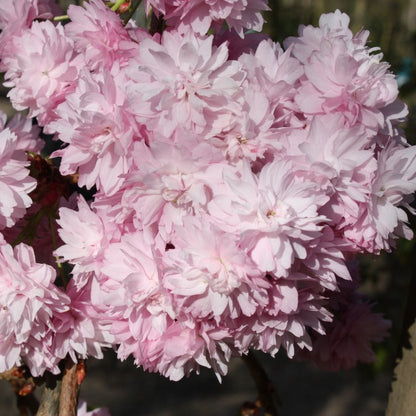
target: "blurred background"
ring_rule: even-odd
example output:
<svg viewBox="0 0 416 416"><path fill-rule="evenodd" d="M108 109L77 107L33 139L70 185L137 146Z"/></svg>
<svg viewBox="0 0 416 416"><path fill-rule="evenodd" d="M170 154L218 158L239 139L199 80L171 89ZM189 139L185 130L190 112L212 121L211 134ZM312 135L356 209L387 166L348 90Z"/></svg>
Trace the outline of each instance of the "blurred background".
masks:
<svg viewBox="0 0 416 416"><path fill-rule="evenodd" d="M415 275L416 244L412 241L401 241L394 253L385 253L380 256L365 256L361 258L362 274L364 282L362 289L377 305L375 310L382 313L392 321L391 338L376 347L378 361L372 365L359 367L353 370L330 373L323 372L309 364L288 360L283 353L274 358L261 354L256 354L272 381L280 397L281 403L281 416L380 416L385 414L392 374L402 337L403 322L408 301L416 303L413 279ZM228 375L220 385L211 371L206 371L179 382L171 382L158 375L145 373L129 362L122 363L116 360L112 353L108 352L104 361L89 360L86 379L81 390L81 397L85 398L92 407L108 406L112 416L172 416L187 415L210 416L236 416L243 402L255 400L257 396L255 386L243 361L237 358L232 361ZM416 144L416 81L415 77L416 35L416 0L307 0L269 0L271 11L265 13L267 23L265 29L275 41L283 41L286 37L296 35L300 23L318 25L319 15L339 9L350 15L353 33L364 27L370 31L370 46L380 46L393 72L397 75L402 99L408 104L410 114L406 127L408 142ZM13 393L8 383L1 381L0 386L0 416L18 416ZM12 114L5 97L7 91L1 86L0 95L0 109ZM415 221L411 219L414 230Z"/></svg>

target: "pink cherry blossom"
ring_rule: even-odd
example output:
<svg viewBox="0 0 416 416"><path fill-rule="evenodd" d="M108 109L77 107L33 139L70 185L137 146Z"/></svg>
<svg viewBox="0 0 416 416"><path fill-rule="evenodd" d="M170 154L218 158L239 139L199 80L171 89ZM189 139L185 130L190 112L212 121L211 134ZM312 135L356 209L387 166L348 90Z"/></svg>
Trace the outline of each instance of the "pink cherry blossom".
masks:
<svg viewBox="0 0 416 416"><path fill-rule="evenodd" d="M128 60L136 51L136 45L131 39L127 30L123 25L119 17L106 6L102 0L92 0L89 2L84 2L83 7L72 5L68 7L68 15L71 20L65 27L65 32L75 43L75 50L83 55L86 63L92 71L100 68L105 68L110 69L116 61L124 65Z"/></svg>
<svg viewBox="0 0 416 416"><path fill-rule="evenodd" d="M36 188L36 179L29 177L28 163L26 155L23 150L18 149L18 137L7 128L0 132L0 191L2 195L0 202L0 229L14 225L17 220L23 217L28 207L32 204L32 200L28 194Z"/></svg>
<svg viewBox="0 0 416 416"><path fill-rule="evenodd" d="M200 0L192 1L188 0L177 2L170 0L147 0L146 5L147 11L151 7L159 13L164 14L168 25L183 30L190 28L195 32L204 35L207 33L211 26L221 27L221 24L225 21L230 29L234 29L242 38L244 35L244 29L251 29L257 31L261 31L264 21L260 11L268 10L267 3L263 0L250 0L246 1L234 0L230 1L220 0L209 1L205 0Z"/></svg>
<svg viewBox="0 0 416 416"><path fill-rule="evenodd" d="M77 87L73 92L67 95L66 100L56 108L57 119L48 124L47 129L48 133L57 133L57 137L68 145L54 153L52 157L61 157L60 171L63 175L79 173L79 186L85 186L89 189L95 186L106 193L114 192L123 182L122 176L128 172L133 142L140 139L139 133L140 127L133 119L126 102L126 91L120 87L124 81L123 75L112 74L105 70L95 75L84 69L79 75Z"/></svg>
<svg viewBox="0 0 416 416"><path fill-rule="evenodd" d="M234 174L224 178L227 187L215 196L209 207L211 213L226 230L241 233L241 244L250 255L253 260L263 272L273 272L280 276L286 276L296 257L304 260L306 256L306 245L315 238L319 237L322 229L321 223L326 219L318 214L318 209L327 201L327 197L317 194L313 183L296 179L295 169L289 162L275 162L263 166L258 179L248 170L247 165L243 166L243 174L240 178Z"/></svg>
<svg viewBox="0 0 416 416"><path fill-rule="evenodd" d="M322 177L322 190L331 198L329 202L320 212L325 214L334 221L337 228L341 228L348 224L355 224L361 214L361 205L368 200L370 187L377 170L377 163L373 149L369 148L370 140L365 130L360 125L349 129L343 126L342 115L331 114L323 117L317 117L312 120L309 133L305 141L299 147L305 155L310 164L310 169Z"/></svg>
<svg viewBox="0 0 416 416"><path fill-rule="evenodd" d="M290 125L293 117L292 113L299 111L298 105L294 102L299 80L304 73L304 67L298 61L291 56L292 48L284 51L278 43L274 43L269 39L261 41L253 53L246 53L241 55L239 59L247 73L247 77L250 84L250 88L254 88L266 95L269 101L272 105L274 119L274 127L281 127Z"/></svg>
<svg viewBox="0 0 416 416"><path fill-rule="evenodd" d="M233 112L238 111L242 95L241 85L245 75L238 62L228 60L228 49L225 43L217 47L213 45L213 36L200 37L190 32L183 34L176 32L164 32L160 44L150 39L146 39L140 43L138 58L132 61L126 72L132 81L128 86L132 103L138 122L146 124L147 128L159 131L166 137L170 137L178 126L194 132L206 134L226 128Z"/></svg>
<svg viewBox="0 0 416 416"><path fill-rule="evenodd" d="M60 247L55 251L55 255L62 261L68 261L76 265L73 274L92 271L103 255L104 249L108 246L110 234L106 228L105 224L99 216L91 210L84 198L81 195L78 199L78 211L65 207L61 207L59 211L59 218L57 222L60 227L58 231L60 237L65 244Z"/></svg>
<svg viewBox="0 0 416 416"><path fill-rule="evenodd" d="M171 243L175 247L167 251L165 258L166 270L163 279L163 285L169 292L177 310L196 319L214 318L219 323L229 319L234 319L241 315L249 316L266 304L267 300L265 288L269 285L263 279L262 274L246 254L240 250L238 237L226 233L212 226L208 228L206 222L187 219L182 227L176 227Z"/></svg>
<svg viewBox="0 0 416 416"><path fill-rule="evenodd" d="M312 341L309 333L311 329L320 334L325 334L323 323L332 321L331 314L325 307L323 298L315 286L306 275L293 275L292 279L279 279L271 284L268 294L269 301L266 307L249 318L235 322L241 326L235 333L236 342L240 350L244 351L250 348L259 349L274 356L283 346L290 358L294 357L296 350L300 349L312 350ZM300 282L303 289L297 287Z"/></svg>
<svg viewBox="0 0 416 416"><path fill-rule="evenodd" d="M172 297L161 285L161 264L156 262L160 255L157 250L146 242L142 233L137 232L124 235L119 243L113 243L106 251L101 275L97 275L101 293L100 302L109 306L108 312L113 318L112 332L119 347L118 355L121 360L132 354L136 364L150 371L157 371L174 380L178 380L193 370L197 371L200 365L211 367L210 362L222 362L225 358L216 358L214 352L208 351L207 343L215 350L230 350L221 339L209 340L209 333L216 328L204 331L204 324L198 324L199 330L195 327L196 323L191 321L187 323L181 319L181 324L176 319L176 314L172 304ZM220 375L224 375L224 364Z"/></svg>
<svg viewBox="0 0 416 416"><path fill-rule="evenodd" d="M21 36L24 30L30 27L35 18L51 18L53 14L59 14L60 8L49 0L16 0L11 3L7 1L1 1L0 4L0 63L0 70L3 71L7 70L7 66L4 66L2 60L7 56L12 56L15 52L13 38L15 36Z"/></svg>
<svg viewBox="0 0 416 416"><path fill-rule="evenodd" d="M7 118L5 114L0 111L0 131L4 129L5 127L9 128L12 133L16 134L17 138L17 144L16 151L27 151L37 153L41 150L44 145L44 141L39 137L40 131L41 129L37 126L33 124L31 119L23 116L20 112L15 115L6 123Z"/></svg>
<svg viewBox="0 0 416 416"><path fill-rule="evenodd" d="M29 28L33 21L38 15L37 0L26 1L28 0L19 0L10 4L6 1L0 2L0 28L2 31L2 36L5 36L3 31L8 30L14 30L17 34L23 28Z"/></svg>
<svg viewBox="0 0 416 416"><path fill-rule="evenodd" d="M416 146L404 147L392 144L381 151L378 156L378 165L377 172L371 184L371 193L369 199L361 207L360 216L357 222L347 227L345 231L346 237L358 248L366 251L378 253L381 249L389 251L395 244L397 238L404 237L410 240L414 234L407 224L408 219L405 208L414 214L414 210L408 205L413 199L413 194L416 190L416 165L415 161L416 153Z"/></svg>
<svg viewBox="0 0 416 416"><path fill-rule="evenodd" d="M143 227L148 227L156 224L163 225L168 231L172 223L181 224L183 218L190 215L197 215L204 210L211 196L211 188L215 182L220 180L216 162L222 160L222 155L214 149L207 149L204 143L199 143L189 138L190 143L195 143L195 147L174 145L170 142L160 142L150 146L141 146L136 148L139 155L136 164L140 167L131 174L126 175L126 185L121 198L121 205L134 210ZM180 137L185 141L187 137L184 132Z"/></svg>
<svg viewBox="0 0 416 416"><path fill-rule="evenodd" d="M93 305L91 301L91 287L90 282L81 287L77 286L75 280L71 279L64 293L70 298L70 309L69 313L61 314L57 313L53 318L53 324L56 330L56 333L53 339L53 348L54 354L62 359L69 355L75 363L79 358L86 359L91 356L102 360L103 356L102 349L112 347L115 343L113 335L111 333L111 320L105 318L103 314L103 308Z"/></svg>
<svg viewBox="0 0 416 416"><path fill-rule="evenodd" d="M63 314L69 311L69 298L58 288L53 283L55 279L55 270L49 265L36 263L32 248L22 243L13 249L0 237L0 279L1 291L0 302L1 306L0 347L1 351L0 368L1 372L8 370L15 366L24 363L28 366L33 376L39 376L46 370L59 374L58 364L61 357L57 357L52 347L52 341L55 331L52 321L55 314Z"/></svg>
<svg viewBox="0 0 416 416"><path fill-rule="evenodd" d="M319 28L307 27L301 27L299 38L291 38L286 41L286 45L293 45L292 54L301 61L305 69L305 76L299 89L296 101L306 115L334 113L343 114L345 125L352 126L360 124L373 131L386 130L392 131L391 125L401 120L403 116L403 105L397 100L398 88L394 75L388 70L389 65L382 61L382 53L374 54L376 48L371 49L365 45L369 32L360 32L354 36L348 27L349 17L337 10L334 14L322 15Z"/></svg>
<svg viewBox="0 0 416 416"><path fill-rule="evenodd" d="M15 109L20 111L29 108L29 117L37 117L39 122L43 125L54 116L52 112L57 105L64 100L65 95L75 82L81 60L77 60L74 53L72 40L66 36L62 25L55 26L49 21L39 22L35 21L30 28L24 30L21 35L13 38L14 49L12 54L3 58L2 62L6 69L5 77L6 81L4 85L11 89L8 95Z"/></svg>

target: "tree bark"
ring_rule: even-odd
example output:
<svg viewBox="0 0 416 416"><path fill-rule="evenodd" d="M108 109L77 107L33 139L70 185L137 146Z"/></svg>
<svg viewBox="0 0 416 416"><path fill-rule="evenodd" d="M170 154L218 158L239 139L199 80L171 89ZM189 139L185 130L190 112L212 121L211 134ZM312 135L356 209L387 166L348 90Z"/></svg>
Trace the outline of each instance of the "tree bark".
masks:
<svg viewBox="0 0 416 416"><path fill-rule="evenodd" d="M416 320L409 329L410 343L410 349L403 347L403 355L396 368L394 374L394 379L387 409L386 416L414 416L416 411L416 328Z"/></svg>
<svg viewBox="0 0 416 416"><path fill-rule="evenodd" d="M48 373L45 377L46 379L46 385L41 400L40 406L36 416L76 416L77 412L78 397L81 381L79 377L78 365L72 362L71 358L67 358L63 374L56 376Z"/></svg>
<svg viewBox="0 0 416 416"><path fill-rule="evenodd" d="M59 416L76 416L77 412L78 396L80 387L80 383L78 381L78 377L77 364L73 363L69 358L66 362L64 373L62 380L61 391L59 402Z"/></svg>
<svg viewBox="0 0 416 416"><path fill-rule="evenodd" d="M42 396L40 405L36 416L59 416L59 402L61 390L62 381L55 376L51 374L46 374L45 377L46 378L45 387Z"/></svg>
<svg viewBox="0 0 416 416"><path fill-rule="evenodd" d="M408 296L406 308L404 315L402 332L400 342L400 349L398 352L397 365L394 372L390 395L386 413L386 416L414 416L416 411L416 315L416 269L415 267L408 289ZM416 245L413 251L414 256L416 253Z"/></svg>

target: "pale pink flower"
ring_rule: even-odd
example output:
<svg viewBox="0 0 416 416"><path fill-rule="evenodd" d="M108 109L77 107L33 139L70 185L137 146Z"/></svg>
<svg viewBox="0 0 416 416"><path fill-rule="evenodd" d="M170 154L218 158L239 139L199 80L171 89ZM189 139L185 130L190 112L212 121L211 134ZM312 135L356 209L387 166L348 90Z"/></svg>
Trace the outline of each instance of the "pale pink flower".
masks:
<svg viewBox="0 0 416 416"><path fill-rule="evenodd" d="M327 39L332 40L337 39L342 40L350 52L357 50L363 52L370 32L365 30L361 31L354 36L352 32L349 28L350 19L347 14L337 9L334 13L321 14L319 21L319 27L315 27L311 25L306 26L302 25L299 26L298 37L290 37L285 40L286 47L292 44L296 45L293 51L295 57L305 64L314 53L321 50L322 43Z"/></svg>
<svg viewBox="0 0 416 416"><path fill-rule="evenodd" d="M176 322L176 315L171 303L171 297L161 286L161 264L158 251L145 240L143 233L136 232L124 236L119 243L112 244L106 251L106 257L101 269L102 275L97 277L100 284L100 302L109 305L113 311L109 310L113 318L112 332L118 346L118 357L123 360L132 353L136 364L150 371L157 371L174 380L178 380L186 374L202 365L208 366L206 347L202 338L197 335L194 322Z"/></svg>
<svg viewBox="0 0 416 416"><path fill-rule="evenodd" d="M0 111L0 132L3 128L8 127L17 137L17 142L16 151L26 151L35 153L39 153L44 145L44 141L39 137L40 131L40 127L32 123L32 119L25 117L20 113L15 115L6 123L6 115Z"/></svg>
<svg viewBox="0 0 416 416"><path fill-rule="evenodd" d="M369 148L371 136L368 136L362 126L357 126L350 128L344 127L342 115L332 114L325 116L313 118L307 138L299 147L304 154L310 165L309 169L321 177L321 191L331 197L327 205L320 211L333 221L335 227L341 229L347 224L355 224L361 214L361 205L367 201L371 187L371 183L376 175L377 163L373 149Z"/></svg>
<svg viewBox="0 0 416 416"><path fill-rule="evenodd" d="M357 222L347 227L344 232L347 239L351 241L353 246L361 250L377 253L381 250L390 251L395 245L395 240L400 237L413 238L413 233L407 224L408 218L405 209L415 213L409 204L413 199L413 194L416 190L416 146L405 147L392 144L379 152L377 161L378 165L376 174L371 184L369 200L361 206L361 214Z"/></svg>
<svg viewBox="0 0 416 416"><path fill-rule="evenodd" d="M18 0L10 3L6 0L2 0L0 3L0 30L2 30L2 36L4 36L4 31L11 30L15 31L18 35L22 29L30 27L33 21L38 15L37 0Z"/></svg>
<svg viewBox="0 0 416 416"><path fill-rule="evenodd" d="M292 45L292 54L301 61L305 69L305 75L300 86L296 100L300 108L306 115L336 113L342 114L346 125L351 126L361 124L376 133L380 130L392 131L392 124L402 120L405 113L403 104L397 100L398 88L394 75L389 70L389 65L382 61L382 53L373 54L378 48L368 48L365 44L369 32L360 32L354 37L348 27L349 17L338 10L334 13L321 16L319 28L301 27L299 38L291 38L286 41L286 45Z"/></svg>
<svg viewBox="0 0 416 416"><path fill-rule="evenodd" d="M112 74L106 70L95 74L83 69L79 75L76 90L67 95L65 101L58 106L55 111L57 118L46 126L48 133L57 133L57 137L64 143L68 145L52 154L52 157L61 157L60 170L63 175L78 173L79 177L78 184L89 189L94 186L108 194L116 191L121 185L123 181L122 175L128 172L134 140L138 140L139 127L131 114L126 102L126 92L120 87L124 82L124 77L121 73Z"/></svg>
<svg viewBox="0 0 416 416"><path fill-rule="evenodd" d="M105 68L110 69L117 60L121 65L125 64L135 51L137 46L131 39L127 30L123 25L119 16L108 8L102 0L92 0L89 2L84 2L82 7L74 5L69 5L67 13L71 20L65 27L65 34L75 42L75 50L83 55L86 63L91 70L96 70L100 68Z"/></svg>
<svg viewBox="0 0 416 416"><path fill-rule="evenodd" d="M111 236L106 229L105 224L97 214L93 212L83 197L79 195L78 202L78 211L65 207L61 207L59 211L59 218L57 222L60 227L58 231L59 236L64 244L55 251L55 255L62 261L67 261L74 264L74 274L93 271L97 262L99 264L100 259L103 255L104 249L109 245L109 237Z"/></svg>
<svg viewBox="0 0 416 416"><path fill-rule="evenodd" d="M227 129L216 135L212 141L215 146L222 148L227 158L232 164L244 158L254 161L264 159L268 153L273 155L276 151L281 151L284 147L280 130L285 129L287 134L289 129L299 127L300 123L297 114L300 110L294 100L297 82L303 74L303 68L296 59L290 56L290 52L284 52L281 47L270 40L264 40L258 45L256 50L249 53L243 53L238 60L247 75L243 85L244 100L239 111L234 113Z"/></svg>
<svg viewBox="0 0 416 416"><path fill-rule="evenodd" d="M23 217L28 207L32 204L32 200L28 194L36 188L36 180L29 176L28 163L25 151L18 148L18 137L7 128L0 132L0 192L2 196L0 202L0 229L14 225L17 220Z"/></svg>
<svg viewBox="0 0 416 416"><path fill-rule="evenodd" d="M216 164L217 160L222 160L222 155L197 141L190 141L196 145L192 147L186 143L187 136L184 132L181 136L186 147L163 141L153 143L149 146L142 145L136 147L138 157L136 163L138 168L126 176L126 184L121 201L121 205L134 209L136 216L140 221L143 227L147 227L157 224L162 225L169 229L172 223L181 224L183 216L197 215L204 210L211 196L211 188L215 182L221 180L217 173Z"/></svg>
<svg viewBox="0 0 416 416"><path fill-rule="evenodd" d="M54 283L56 272L50 265L36 263L32 248L22 243L13 249L0 237L0 283L1 287L0 304L1 323L0 328L0 372L11 369L15 365L27 364L33 376L42 375L46 369L54 373L59 373L58 363L59 359L52 348L52 341L55 331L52 321L55 314L68 313L70 300Z"/></svg>
<svg viewBox="0 0 416 416"><path fill-rule="evenodd" d="M226 22L229 28L235 30L242 38L244 35L244 29L250 29L261 32L264 21L260 11L268 10L267 2L263 0L246 0L248 1L234 0L229 1L223 0L216 0L212 1L204 0L186 0L179 2L171 0L146 0L146 8L149 10L151 6L156 12L164 14L169 26L173 26L182 30L190 26L194 32L205 35L211 27L221 27L222 23Z"/></svg>
<svg viewBox="0 0 416 416"><path fill-rule="evenodd" d="M112 322L105 316L106 308L94 305L91 299L91 281L89 281L83 286L77 285L76 279L71 279L68 284L65 290L65 294L70 298L70 310L64 314L55 314L52 320L56 333L53 339L53 349L55 356L64 359L68 354L75 363L79 358L84 359L92 357L99 359L103 358L102 349L114 346L114 338L111 333L111 326Z"/></svg>
<svg viewBox="0 0 416 416"><path fill-rule="evenodd" d="M266 152L274 147L275 143L275 136L271 127L274 121L272 105L262 91L257 91L253 88L245 88L244 93L245 101L239 113L237 113L230 123L229 129L221 133L210 139L210 143L222 151L225 157L231 164L246 159L253 161L263 158Z"/></svg>
<svg viewBox="0 0 416 416"><path fill-rule="evenodd" d="M142 232L136 231L122 236L119 242L114 242L105 250L104 257L100 271L102 275L98 277L106 284L102 286L103 293L108 289L109 302L118 306L123 305L129 309L138 309L145 308L147 304L158 301L158 297L163 298L163 294L160 290L160 267L162 266L153 245L149 245ZM168 305L167 303L160 312L167 313Z"/></svg>
<svg viewBox="0 0 416 416"><path fill-rule="evenodd" d="M234 319L241 315L248 316L252 315L268 302L264 288L269 285L264 281L261 273L250 258L239 248L239 238L223 231L213 226L209 226L206 219L186 218L182 227L175 227L170 243L175 247L167 251L164 260L166 267L163 279L163 286L171 293L174 304L178 312L201 320L214 318L218 323L225 323L227 319Z"/></svg>
<svg viewBox="0 0 416 416"><path fill-rule="evenodd" d="M291 48L285 52L278 43L274 43L270 39L261 41L257 47L254 53L245 53L240 56L239 60L247 74L248 85L250 89L255 89L265 95L270 102L274 119L274 127L292 126L292 121L295 113L299 112L299 107L294 101L299 86L298 83L304 73L304 68L299 61L291 56Z"/></svg>
<svg viewBox="0 0 416 416"><path fill-rule="evenodd" d="M264 166L257 179L249 170L248 166L244 165L241 177L233 173L231 175L225 172L224 181L228 186L215 196L209 206L210 213L223 229L241 234L241 244L253 260L263 272L271 272L281 276L286 276L296 257L303 260L307 255L307 244L320 236L322 228L321 224L326 218L318 214L318 209L329 199L324 195L316 193L316 187L314 183L296 177L296 169L290 162L282 161L275 161Z"/></svg>
<svg viewBox="0 0 416 416"><path fill-rule="evenodd" d="M131 62L126 72L132 81L128 85L130 100L138 121L146 125L148 129L158 131L166 137L170 137L178 126L194 132L207 134L220 131L228 127L231 115L240 109L239 103L242 98L242 84L245 74L238 62L228 60L228 49L225 43L217 47L213 45L213 36L200 37L190 32L183 34L176 32L164 32L160 44L150 39L146 39L139 44L139 57Z"/></svg>
<svg viewBox="0 0 416 416"><path fill-rule="evenodd" d="M331 315L325 307L324 300L320 292L319 286L309 276L294 272L288 279L278 278L268 275L269 284L268 295L268 303L263 309L258 309L254 315L236 320L235 324L237 328L234 333L235 341L239 351L246 351L250 348L259 349L274 356L282 346L290 358L294 357L297 348L311 350L312 342L309 332L311 329L320 334L324 334L323 322L331 322Z"/></svg>
<svg viewBox="0 0 416 416"><path fill-rule="evenodd" d="M30 117L37 117L41 125L53 118L52 112L57 105L64 100L66 94L75 82L81 60L75 58L75 53L73 49L73 41L66 36L62 25L55 25L49 21L39 22L34 21L30 28L23 31L20 36L13 38L14 49L13 54L4 58L3 63L6 69L4 85L12 89L7 94L16 110L24 110L28 108Z"/></svg>
<svg viewBox="0 0 416 416"><path fill-rule="evenodd" d="M99 270L88 278L91 285L91 299L94 309L100 312L101 320L110 319L112 323L112 331L115 343L119 344L118 351L119 358L124 359L132 353L136 364L150 371L157 371L174 380L178 380L192 371L198 371L200 366L212 367L218 376L225 375L230 353L230 333L228 329L219 327L205 318L199 322L194 319L189 319L186 312L179 305L175 306L173 302L173 295L162 286L163 254L155 245L149 244L143 232L132 232L122 236L119 242L112 242L105 250L105 257ZM81 284L79 274L75 280ZM178 349L178 341L183 346ZM239 301L244 304L242 295ZM92 316L86 311L86 316Z"/></svg>
<svg viewBox="0 0 416 416"><path fill-rule="evenodd" d="M3 66L2 60L7 56L15 54L13 40L13 36L20 36L24 30L30 27L35 18L47 19L50 18L55 14L59 14L60 8L50 0L18 0L11 2L4 0L0 0L0 71L6 70L8 66Z"/></svg>
<svg viewBox="0 0 416 416"><path fill-rule="evenodd" d="M128 337L126 333L127 325L119 325L120 333L124 341L120 346L118 352L119 358L123 360L130 354L134 355L136 364L151 372L157 372L175 381L179 380L194 371L198 374L201 367L212 368L219 379L227 373L227 364L231 357L232 351L228 344L233 339L228 328L219 329L208 320L201 323L189 322L169 321L169 325L165 331L157 336L140 339L134 338L134 332Z"/></svg>

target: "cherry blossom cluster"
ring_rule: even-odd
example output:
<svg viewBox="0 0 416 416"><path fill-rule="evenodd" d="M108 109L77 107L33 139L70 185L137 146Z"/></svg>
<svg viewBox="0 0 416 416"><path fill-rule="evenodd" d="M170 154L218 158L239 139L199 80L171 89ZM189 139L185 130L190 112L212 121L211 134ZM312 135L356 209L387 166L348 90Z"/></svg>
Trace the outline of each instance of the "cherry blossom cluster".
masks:
<svg viewBox="0 0 416 416"><path fill-rule="evenodd" d="M260 12L268 8L264 0L230 0L146 0L146 8L166 30L150 31L124 20L101 0L91 0L82 6L69 5L65 25L50 19L60 11L44 0L0 0L0 66L13 108L27 111L28 118L2 119L0 138L0 226L4 235L0 242L0 372L25 362L33 375L59 371L58 362L69 354L73 358L102 357L102 348L115 347L120 360L132 355L137 365L176 380L203 367L211 367L219 378L226 374L229 359L255 349L274 355L283 348L290 357L307 357L329 368L348 367L375 359L370 343L384 339L390 324L379 314L372 313L371 304L357 293L359 277L355 260L357 254L390 251L398 238L413 238L407 217L416 187L416 147L408 145L400 127L408 111L400 100L396 81L378 48L367 46L368 32L351 33L348 16L340 11L322 15L318 27L301 27L298 36L286 39L283 47L259 32L263 22ZM56 149L50 154L41 151L40 129L55 141ZM44 160L49 155L56 165Z"/></svg>

